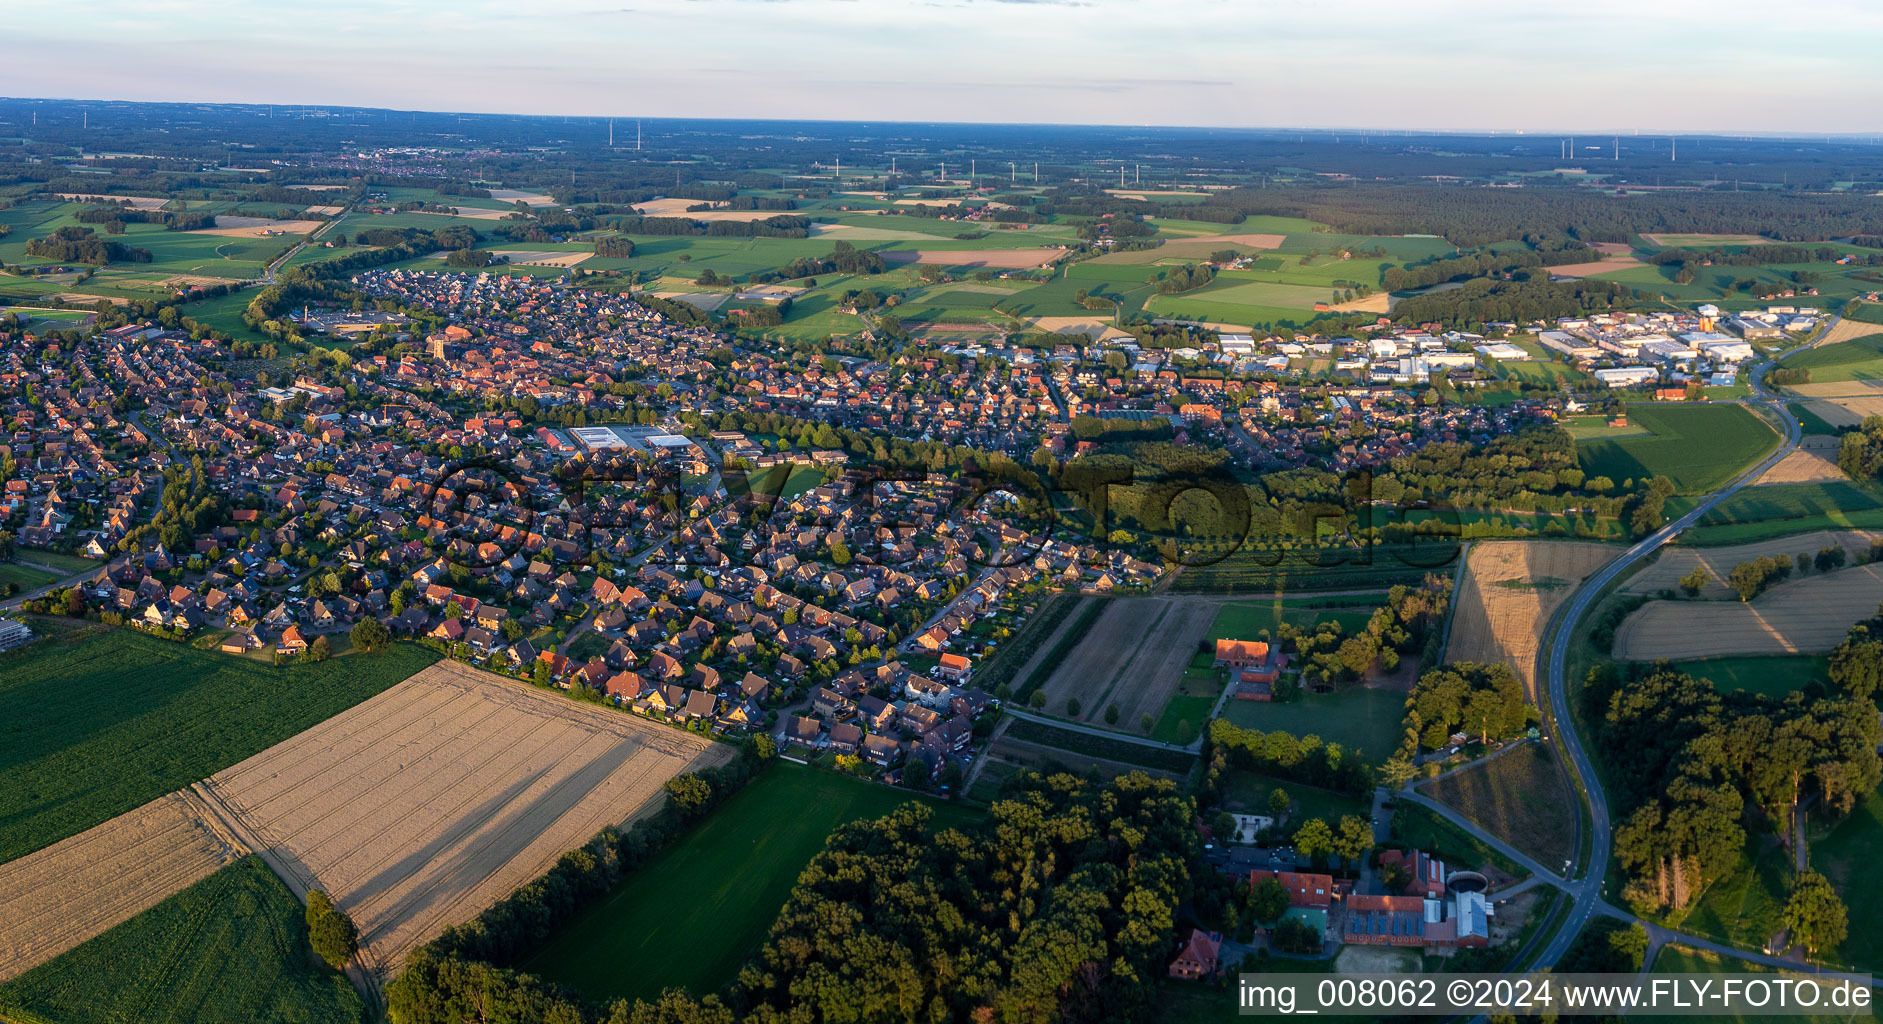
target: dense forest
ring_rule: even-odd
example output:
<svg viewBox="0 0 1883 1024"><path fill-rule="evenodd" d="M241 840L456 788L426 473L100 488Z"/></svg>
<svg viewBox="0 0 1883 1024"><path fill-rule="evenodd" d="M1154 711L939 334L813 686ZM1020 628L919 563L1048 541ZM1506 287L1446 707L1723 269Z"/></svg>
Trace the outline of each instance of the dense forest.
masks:
<svg viewBox="0 0 1883 1024"><path fill-rule="evenodd" d="M1659 664L1633 667L1627 679L1614 665L1592 669L1583 697L1589 718L1597 722L1597 746L1610 770L1619 820L1614 835L1615 857L1629 878L1623 895L1640 910L1684 909L1737 865L1751 830L1782 831L1789 828L1791 808L1815 797L1814 816L1846 814L1883 779L1876 752L1883 735L1874 703L1843 692L1793 693L1783 700L1744 691L1722 694L1709 683Z"/></svg>
<svg viewBox="0 0 1883 1024"><path fill-rule="evenodd" d="M151 251L96 236L93 228L68 226L56 229L51 235L29 241L25 250L27 254L47 259L101 265L113 262L130 263L146 263L152 260Z"/></svg>

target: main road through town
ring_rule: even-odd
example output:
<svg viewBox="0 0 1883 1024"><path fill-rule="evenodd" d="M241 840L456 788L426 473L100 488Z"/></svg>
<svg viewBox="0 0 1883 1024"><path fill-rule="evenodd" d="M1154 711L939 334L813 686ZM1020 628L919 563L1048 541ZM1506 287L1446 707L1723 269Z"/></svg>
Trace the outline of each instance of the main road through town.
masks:
<svg viewBox="0 0 1883 1024"><path fill-rule="evenodd" d="M1563 887L1574 900L1569 916L1534 962L1535 967L1554 966L1593 916L1615 912L1604 904L1603 886L1608 867L1612 826L1601 781L1590 760L1569 709L1568 654L1582 619L1599 601L1604 588L1798 448L1803 433L1799 422L1786 408L1783 399L1766 388L1762 378L1773 362L1767 359L1751 372L1753 392L1747 403L1773 412L1784 427L1783 441L1773 453L1686 513L1637 543L1588 578L1554 616L1546 634L1544 673L1552 731L1559 738L1588 804L1592 826L1588 859ZM1832 317L1818 338L1828 337L1840 318Z"/></svg>

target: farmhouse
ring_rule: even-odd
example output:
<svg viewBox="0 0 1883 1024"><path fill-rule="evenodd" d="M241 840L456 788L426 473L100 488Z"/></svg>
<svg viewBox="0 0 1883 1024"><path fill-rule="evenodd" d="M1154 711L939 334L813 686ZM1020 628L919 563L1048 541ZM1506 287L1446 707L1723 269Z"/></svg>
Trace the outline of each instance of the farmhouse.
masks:
<svg viewBox="0 0 1883 1024"><path fill-rule="evenodd" d="M1272 699L1272 689L1286 663L1286 657L1266 641L1244 641L1221 639L1216 641L1214 667L1229 668L1235 696L1239 699L1266 701Z"/></svg>
<svg viewBox="0 0 1883 1024"><path fill-rule="evenodd" d="M1168 977L1184 980L1197 980L1210 977L1217 973L1219 964L1221 934L1192 928L1181 944L1176 956L1170 964L1168 970Z"/></svg>

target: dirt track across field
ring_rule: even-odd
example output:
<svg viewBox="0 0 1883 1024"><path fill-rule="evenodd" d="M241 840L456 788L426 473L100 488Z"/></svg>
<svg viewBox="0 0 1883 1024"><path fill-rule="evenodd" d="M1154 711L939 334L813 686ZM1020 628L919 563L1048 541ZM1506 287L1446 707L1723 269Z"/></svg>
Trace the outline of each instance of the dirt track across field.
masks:
<svg viewBox="0 0 1883 1024"><path fill-rule="evenodd" d="M452 662L438 663L358 706L215 775L198 789L263 844L271 865L292 875L291 888L324 888L360 927L361 963L384 979L397 969L407 952L454 924L465 922L607 826L619 825L659 804L662 783L680 772L731 759L732 748L610 709L579 703Z"/></svg>
<svg viewBox="0 0 1883 1024"><path fill-rule="evenodd" d="M1116 703L1121 711L1114 729L1134 731L1141 715L1160 716L1220 610L1219 602L1186 597L1115 598L1075 649L1040 688L1048 699L1047 712L1064 716L1069 698L1081 701L1080 720L1103 727L1105 707Z"/></svg>
<svg viewBox="0 0 1883 1024"><path fill-rule="evenodd" d="M1872 616L1883 597L1883 565L1873 563L1793 580L1774 587L1749 602L1653 600L1627 617L1615 633L1612 656L1626 660L1685 659L1729 655L1765 655L1827 652L1838 645L1852 624Z"/></svg>
<svg viewBox="0 0 1883 1024"><path fill-rule="evenodd" d="M1550 616L1583 579L1619 553L1616 547L1591 543L1543 541L1491 541L1473 543L1457 595L1446 660L1509 664L1534 697L1536 690L1535 669L1540 638Z"/></svg>
<svg viewBox="0 0 1883 1024"><path fill-rule="evenodd" d="M167 795L56 844L0 866L0 982L6 981L112 928L251 851L232 836L216 828L188 791Z"/></svg>
<svg viewBox="0 0 1883 1024"><path fill-rule="evenodd" d="M1621 593L1657 595L1663 590L1678 591L1680 579L1698 567L1706 571L1711 579L1697 596L1712 599L1738 601L1737 597L1724 581L1737 564L1765 556L1791 558L1800 552L1815 556L1824 546L1842 546L1852 561L1869 550L1873 540L1883 539L1883 534L1859 530L1841 531L1820 531L1725 547L1699 547L1671 546L1663 549L1656 561L1640 570L1619 588Z"/></svg>

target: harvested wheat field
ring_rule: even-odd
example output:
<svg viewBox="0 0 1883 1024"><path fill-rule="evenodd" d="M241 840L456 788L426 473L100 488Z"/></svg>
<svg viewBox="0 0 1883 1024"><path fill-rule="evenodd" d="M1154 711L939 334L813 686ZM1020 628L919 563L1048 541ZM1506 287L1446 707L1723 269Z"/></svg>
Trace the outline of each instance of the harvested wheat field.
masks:
<svg viewBox="0 0 1883 1024"><path fill-rule="evenodd" d="M1697 567L1706 570L1711 580L1698 596L1737 601L1737 596L1724 582L1731 570L1740 563L1764 556L1791 558L1799 553L1815 554L1825 546L1842 546L1853 561L1869 550L1873 540L1883 538L1883 533L1859 530L1813 532L1724 547L1702 547L1670 546L1663 548L1657 560L1638 571L1619 588L1619 593L1655 595L1664 590L1679 590L1679 580Z"/></svg>
<svg viewBox="0 0 1883 1024"><path fill-rule="evenodd" d="M343 213L346 207L329 205L322 205L320 206L310 206L304 209L303 214L311 214L332 217Z"/></svg>
<svg viewBox="0 0 1883 1024"><path fill-rule="evenodd" d="M1068 699L1080 700L1082 721L1102 726L1104 709L1114 702L1121 709L1116 729L1135 729L1141 714L1160 715L1220 611L1219 602L1186 598L1153 597L1149 598L1115 598L1081 641L1040 688L1047 698L1046 710L1055 715L1066 715Z"/></svg>
<svg viewBox="0 0 1883 1024"><path fill-rule="evenodd" d="M1065 255L1066 250L1061 246L1010 249L954 250L896 250L879 253L887 263L908 263L1017 269L1031 268L1051 264Z"/></svg>
<svg viewBox="0 0 1883 1024"><path fill-rule="evenodd" d="M1590 243L1589 248L1599 251L1608 255L1619 255L1623 256L1630 255L1634 250L1633 246L1627 243Z"/></svg>
<svg viewBox="0 0 1883 1024"><path fill-rule="evenodd" d="M1784 386L1783 391L1808 398L1834 398L1883 396L1883 383L1863 380L1809 383Z"/></svg>
<svg viewBox="0 0 1883 1024"><path fill-rule="evenodd" d="M159 283L162 288L176 289L196 287L204 287L227 284L229 279L186 274L173 276L165 279Z"/></svg>
<svg viewBox="0 0 1883 1024"><path fill-rule="evenodd" d="M249 852L236 838L212 827L195 798L186 791L165 796L44 849L0 866L0 981L8 980L120 924Z"/></svg>
<svg viewBox="0 0 1883 1024"><path fill-rule="evenodd" d="M1628 660L1687 659L1727 655L1770 655L1826 652L1837 646L1852 625L1873 615L1883 596L1883 565L1867 564L1779 584L1749 602L1653 600L1628 616L1614 634L1613 657Z"/></svg>
<svg viewBox="0 0 1883 1024"><path fill-rule="evenodd" d="M1841 320L1818 340L1817 345L1819 347L1870 336L1877 334L1880 328L1875 324L1848 318Z"/></svg>
<svg viewBox="0 0 1883 1024"><path fill-rule="evenodd" d="M1393 298L1389 292L1377 292L1365 297L1333 305L1332 310L1336 312L1363 312L1386 313L1390 312Z"/></svg>
<svg viewBox="0 0 1883 1024"><path fill-rule="evenodd" d="M1754 485L1822 482L1848 479L1834 462L1834 457L1830 457L1821 449L1802 447L1786 456L1757 479Z"/></svg>
<svg viewBox="0 0 1883 1024"><path fill-rule="evenodd" d="M1870 416L1883 415L1883 393L1872 392L1868 394L1846 396L1812 401L1807 405L1833 426L1857 425Z"/></svg>
<svg viewBox="0 0 1883 1024"><path fill-rule="evenodd" d="M361 963L385 978L409 951L454 924L464 923L606 826L619 825L658 804L663 782L684 771L731 759L731 747L606 708L583 704L453 662L439 662L353 708L213 776L199 790L260 844L263 856L298 892L323 887L360 927Z"/></svg>
<svg viewBox="0 0 1883 1024"><path fill-rule="evenodd" d="M313 220L291 220L287 221L262 218L218 215L216 228L187 232L188 234L251 238L273 235L295 235L306 234L319 228L326 222Z"/></svg>
<svg viewBox="0 0 1883 1024"><path fill-rule="evenodd" d="M1030 326L1042 331L1057 333L1076 333L1083 334L1096 341L1106 341L1130 336L1107 320L1091 317L1070 316L1066 317L1036 317L1029 321Z"/></svg>
<svg viewBox="0 0 1883 1024"><path fill-rule="evenodd" d="M1585 278L1599 274L1636 268L1646 265L1632 258L1618 258L1598 261L1546 267L1547 271L1552 277L1569 278Z"/></svg>
<svg viewBox="0 0 1883 1024"><path fill-rule="evenodd" d="M519 200L532 207L554 206L555 202L553 198L545 195L512 189L498 189L488 189L491 200L512 203Z"/></svg>
<svg viewBox="0 0 1883 1024"><path fill-rule="evenodd" d="M667 198L652 200L634 204L633 209L644 216L682 218L700 221L749 221L762 220L778 216L799 215L799 211L785 210L749 210L715 209L689 212L688 207L702 204L700 200Z"/></svg>
<svg viewBox="0 0 1883 1024"><path fill-rule="evenodd" d="M1455 603L1446 660L1509 664L1534 697L1536 661L1541 637L1550 616L1584 578L1620 553L1614 547L1592 543L1537 541L1483 541L1472 543Z"/></svg>

